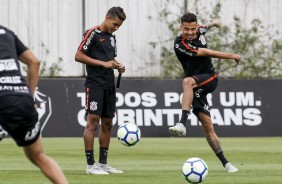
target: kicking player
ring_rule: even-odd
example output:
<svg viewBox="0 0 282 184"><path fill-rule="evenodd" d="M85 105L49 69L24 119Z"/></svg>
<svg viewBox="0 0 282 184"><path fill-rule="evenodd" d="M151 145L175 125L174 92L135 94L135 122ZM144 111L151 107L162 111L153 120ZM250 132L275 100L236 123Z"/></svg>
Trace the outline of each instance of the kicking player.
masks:
<svg viewBox="0 0 282 184"><path fill-rule="evenodd" d="M86 106L85 104L87 123L84 133L84 143L87 162L86 171L87 174L119 174L124 172L108 165L107 162L108 152L112 127L112 122L116 109L116 94L114 82L114 69L117 69L119 73L125 73L125 66L115 60L116 54L116 41L115 37L112 33L118 30L126 18L126 15L121 7L113 7L108 10L104 21L101 24L90 29L84 34L84 38L81 43L76 53L75 58L76 61L86 64L87 75L85 84L86 96ZM99 141L100 147L99 164L95 164L94 153L94 142L95 132L98 126L101 119L101 124L99 132Z"/></svg>
<svg viewBox="0 0 282 184"><path fill-rule="evenodd" d="M181 28L182 34L175 39L174 46L175 53L183 68L185 73L185 77L182 84L183 89L182 108L182 114L181 119L177 122L175 126L169 128L169 131L173 134L184 136L186 135L186 124L192 104L193 112L201 122L206 136L207 141L225 168L227 172L236 172L239 170L231 164L226 158L223 153L218 136L216 135L210 115L209 106L206 95L213 92L216 88L218 84L218 79L214 68L211 61L211 57L226 59L234 59L238 65L240 60L240 56L236 54L226 53L207 49L207 44L204 34L213 26L220 27L220 22L218 21L212 23L205 26L198 26L196 14L186 13L181 18Z"/></svg>
<svg viewBox="0 0 282 184"><path fill-rule="evenodd" d="M0 101L0 124L16 142L18 146L23 147L24 152L28 159L40 169L49 180L56 184L66 184L68 183L58 164L44 153L41 143L40 132L40 126L37 113L32 95L33 95L38 82L38 72L40 63L30 50L28 50L15 34L6 28L0 25ZM20 71L20 67L18 59L28 66L28 79L27 84Z"/></svg>

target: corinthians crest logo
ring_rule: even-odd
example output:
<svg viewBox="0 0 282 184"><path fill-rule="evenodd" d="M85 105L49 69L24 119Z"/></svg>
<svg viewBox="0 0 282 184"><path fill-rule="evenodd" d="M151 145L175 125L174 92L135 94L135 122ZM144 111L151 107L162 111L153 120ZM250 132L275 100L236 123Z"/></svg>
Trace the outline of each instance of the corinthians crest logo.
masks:
<svg viewBox="0 0 282 184"><path fill-rule="evenodd" d="M36 105L36 109L38 113L39 123L40 121L41 127L41 133L48 122L49 119L52 113L51 99L45 94L44 94L37 89L39 88L37 88L34 94L34 100Z"/></svg>

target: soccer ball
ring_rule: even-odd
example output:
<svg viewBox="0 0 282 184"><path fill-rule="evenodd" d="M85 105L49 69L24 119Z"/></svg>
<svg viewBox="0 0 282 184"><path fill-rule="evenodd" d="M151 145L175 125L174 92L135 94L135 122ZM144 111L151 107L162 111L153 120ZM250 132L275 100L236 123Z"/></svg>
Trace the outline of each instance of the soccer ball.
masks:
<svg viewBox="0 0 282 184"><path fill-rule="evenodd" d="M136 144L140 140L141 136L141 132L139 128L136 124L130 123L124 123L118 128L117 135L118 141L122 144L126 146L132 146Z"/></svg>
<svg viewBox="0 0 282 184"><path fill-rule="evenodd" d="M184 162L182 169L182 172L186 180L190 183L200 183L205 180L205 179L208 174L208 167L204 160L203 160L199 158L193 157L194 158L190 158Z"/></svg>

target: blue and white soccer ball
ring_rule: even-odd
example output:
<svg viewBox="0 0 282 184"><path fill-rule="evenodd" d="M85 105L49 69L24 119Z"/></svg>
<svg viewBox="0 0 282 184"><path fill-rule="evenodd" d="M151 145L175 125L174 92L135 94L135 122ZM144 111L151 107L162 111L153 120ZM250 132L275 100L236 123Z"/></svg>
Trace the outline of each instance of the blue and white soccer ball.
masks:
<svg viewBox="0 0 282 184"><path fill-rule="evenodd" d="M130 123L124 123L118 128L117 135L118 141L122 144L126 146L132 146L139 142L141 137L141 132L139 128L136 124Z"/></svg>
<svg viewBox="0 0 282 184"><path fill-rule="evenodd" d="M190 183L197 184L195 183L200 183L205 180L205 179L208 174L208 167L204 160L203 160L199 158L193 157L194 158L190 158L184 162L182 169L182 172L186 180Z"/></svg>

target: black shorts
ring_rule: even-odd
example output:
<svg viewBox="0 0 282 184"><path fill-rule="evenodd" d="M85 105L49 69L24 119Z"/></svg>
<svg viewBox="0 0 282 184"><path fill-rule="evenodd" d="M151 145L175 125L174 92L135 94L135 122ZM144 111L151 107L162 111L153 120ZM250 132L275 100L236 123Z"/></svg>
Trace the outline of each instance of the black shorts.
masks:
<svg viewBox="0 0 282 184"><path fill-rule="evenodd" d="M208 93L212 93L217 87L218 83L218 79L215 73L212 74L205 74L192 76L192 77L196 82L198 85L197 87L193 89L194 93L194 97L192 102L193 112L199 119L199 112L202 112L210 116L210 111L208 102L206 97Z"/></svg>
<svg viewBox="0 0 282 184"><path fill-rule="evenodd" d="M94 114L99 115L102 117L108 118L112 118L115 116L116 106L116 95L115 86L113 86L113 87L105 89L90 87L86 87L86 102L85 106L86 114L91 113L89 114Z"/></svg>
<svg viewBox="0 0 282 184"><path fill-rule="evenodd" d="M17 95L8 95L0 97L0 123L3 128L7 131L16 142L18 146L27 146L33 144L37 140L40 135L41 130L40 129L40 124L38 120L38 115L34 105L34 101L31 96Z"/></svg>

